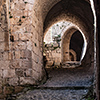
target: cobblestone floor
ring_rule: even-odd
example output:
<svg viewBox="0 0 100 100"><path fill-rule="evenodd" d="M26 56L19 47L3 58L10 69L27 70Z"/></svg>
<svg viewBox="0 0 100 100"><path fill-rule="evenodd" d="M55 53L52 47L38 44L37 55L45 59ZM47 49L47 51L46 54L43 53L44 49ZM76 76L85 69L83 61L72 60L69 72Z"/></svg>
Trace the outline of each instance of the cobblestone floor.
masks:
<svg viewBox="0 0 100 100"><path fill-rule="evenodd" d="M73 86L80 87L90 87L92 84L93 74L91 70L87 71L89 70L77 69L78 68L74 69L47 69L48 76L49 78L45 84L40 86L41 87L69 87L67 86L71 87Z"/></svg>
<svg viewBox="0 0 100 100"><path fill-rule="evenodd" d="M92 72L87 70L87 71L80 69L73 69L75 70L71 69L47 69L48 75L49 78L45 84L39 86L38 89L30 90L25 93L23 93L16 99L19 100L86 100L81 98L88 93L88 86L89 88L92 84ZM76 87L80 89L76 89L72 87ZM82 87L86 87L84 88L82 90ZM68 88L70 87L71 89Z"/></svg>
<svg viewBox="0 0 100 100"><path fill-rule="evenodd" d="M17 99L18 100L86 100L81 98L83 97L83 96L87 94L88 90L55 90L45 89L47 90L43 89L45 90L31 90L29 91L25 94L24 94Z"/></svg>

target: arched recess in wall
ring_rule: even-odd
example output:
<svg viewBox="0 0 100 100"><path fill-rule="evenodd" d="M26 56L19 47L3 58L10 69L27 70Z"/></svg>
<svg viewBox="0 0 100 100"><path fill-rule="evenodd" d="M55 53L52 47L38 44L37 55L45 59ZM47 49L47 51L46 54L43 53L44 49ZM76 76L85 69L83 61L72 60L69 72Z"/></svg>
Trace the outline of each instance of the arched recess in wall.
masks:
<svg viewBox="0 0 100 100"><path fill-rule="evenodd" d="M73 57L74 57L73 61L77 61L81 62L83 59L86 53L87 45L87 41L85 36L82 32L78 33L81 34L82 37L80 37L84 40L79 41L79 42L83 41L81 42L85 44L80 46L83 48L82 49L80 48L81 49L80 52L77 52L77 48L76 50L72 48L70 48L71 40L72 37L75 33L76 32L78 31L79 32L77 28L75 27L69 27L71 28L67 29L65 33L63 34L61 44L62 48L61 46L61 52L62 58L61 56L62 62L63 63L64 63L68 61L68 62L73 60L70 59L70 54L71 52L69 51L73 51L73 55L74 53ZM79 54L80 58L78 56ZM79 36L78 38L80 38ZM79 46L81 45L77 45Z"/></svg>
<svg viewBox="0 0 100 100"><path fill-rule="evenodd" d="M70 42L69 50L71 50L72 52L72 49L74 53L75 51L76 55L76 60L73 61L78 61L82 60L82 58L83 52L87 53L86 52L84 48L88 47L86 46L87 42L85 44L85 41L81 33L79 32L81 31L77 31L73 33L71 37ZM72 61L71 58L70 61ZM84 56L85 56L85 55L84 54Z"/></svg>

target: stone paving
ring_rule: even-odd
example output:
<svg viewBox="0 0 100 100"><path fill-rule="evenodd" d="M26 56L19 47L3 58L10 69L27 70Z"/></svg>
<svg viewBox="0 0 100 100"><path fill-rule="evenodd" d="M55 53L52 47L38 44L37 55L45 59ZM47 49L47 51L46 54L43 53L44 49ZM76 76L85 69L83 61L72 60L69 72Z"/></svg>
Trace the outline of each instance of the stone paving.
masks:
<svg viewBox="0 0 100 100"><path fill-rule="evenodd" d="M87 94L88 90L49 90L51 89L44 90L46 89L42 90L41 89L39 90L31 90L29 91L25 94L24 94L17 99L18 100L82 100L80 99L84 100L86 99L82 99L83 96Z"/></svg>
<svg viewBox="0 0 100 100"><path fill-rule="evenodd" d="M92 71L85 70L80 68L72 69L68 69L60 68L62 69L58 68L60 69L47 69L48 76L49 78L45 84L40 86L41 87L73 87L71 86L80 87L90 87L92 84L93 74L92 76Z"/></svg>
<svg viewBox="0 0 100 100"><path fill-rule="evenodd" d="M90 72L82 71L81 69L73 69L75 70L71 69L47 69L48 75L49 78L45 84L39 86L35 89L31 90L26 91L28 92L22 93L17 97L17 100L87 100L85 99L81 99L88 93L89 89L88 89L92 84L92 74L91 70ZM86 73L88 72L88 74Z"/></svg>

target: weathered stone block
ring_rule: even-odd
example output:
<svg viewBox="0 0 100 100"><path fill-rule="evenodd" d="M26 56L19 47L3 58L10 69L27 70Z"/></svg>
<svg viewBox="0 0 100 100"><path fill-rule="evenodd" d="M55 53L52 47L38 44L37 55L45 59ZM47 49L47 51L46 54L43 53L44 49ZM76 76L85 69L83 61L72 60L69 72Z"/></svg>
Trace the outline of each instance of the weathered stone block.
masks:
<svg viewBox="0 0 100 100"><path fill-rule="evenodd" d="M16 75L19 77L24 77L24 71L26 70L19 68L18 67L15 71Z"/></svg>
<svg viewBox="0 0 100 100"><path fill-rule="evenodd" d="M23 59L22 63L22 67L28 69L28 68L32 68L32 62L30 60L24 59Z"/></svg>
<svg viewBox="0 0 100 100"><path fill-rule="evenodd" d="M22 66L22 60L12 60L10 63L10 68L21 68Z"/></svg>
<svg viewBox="0 0 100 100"><path fill-rule="evenodd" d="M4 52L3 55L3 60L8 60L9 56L8 58L8 52Z"/></svg>
<svg viewBox="0 0 100 100"><path fill-rule="evenodd" d="M18 2L16 6L19 10L22 10L25 9L26 6L25 6L25 3L23 1L20 1L20 5L19 4ZM21 13L20 15L22 15ZM21 5L21 6L20 6Z"/></svg>
<svg viewBox="0 0 100 100"><path fill-rule="evenodd" d="M28 50L32 50L32 42L31 41L27 41L27 48Z"/></svg>
<svg viewBox="0 0 100 100"><path fill-rule="evenodd" d="M30 50L21 50L20 53L20 58L23 59L31 59L31 57L32 55Z"/></svg>
<svg viewBox="0 0 100 100"><path fill-rule="evenodd" d="M26 58L31 58L32 56L32 51L28 50L25 50Z"/></svg>
<svg viewBox="0 0 100 100"><path fill-rule="evenodd" d="M3 52L0 52L0 60L3 60Z"/></svg>
<svg viewBox="0 0 100 100"><path fill-rule="evenodd" d="M10 20L10 24L16 24L16 20L15 22L14 18L11 18Z"/></svg>
<svg viewBox="0 0 100 100"><path fill-rule="evenodd" d="M26 43L25 42L22 42L18 43L18 45L20 50L25 49L26 49Z"/></svg>
<svg viewBox="0 0 100 100"><path fill-rule="evenodd" d="M0 79L1 79L3 72L2 74L2 70L0 70Z"/></svg>
<svg viewBox="0 0 100 100"><path fill-rule="evenodd" d="M26 43L21 41L17 41L12 44L12 49L15 50L20 50L18 49L23 50L24 49L25 51L26 47Z"/></svg>
<svg viewBox="0 0 100 100"><path fill-rule="evenodd" d="M3 42L1 42L0 45L0 50L4 51L5 47L5 43Z"/></svg>
<svg viewBox="0 0 100 100"><path fill-rule="evenodd" d="M39 56L37 55L33 52L32 53L32 59L37 63L41 62L39 60Z"/></svg>
<svg viewBox="0 0 100 100"><path fill-rule="evenodd" d="M37 43L33 43L33 47L32 48L34 53L38 55L40 50L37 45Z"/></svg>
<svg viewBox="0 0 100 100"><path fill-rule="evenodd" d="M20 85L18 83L19 78L18 80L18 77L12 77L14 78L9 78L8 83L9 81L9 85L14 86Z"/></svg>
<svg viewBox="0 0 100 100"><path fill-rule="evenodd" d="M29 4L27 4L25 8L25 10L29 10L29 11L33 10L33 5ZM31 2L31 1L30 0L30 2Z"/></svg>
<svg viewBox="0 0 100 100"><path fill-rule="evenodd" d="M2 30L0 33L0 41L4 41L4 36L5 34Z"/></svg>
<svg viewBox="0 0 100 100"><path fill-rule="evenodd" d="M27 77L20 77L20 85L32 85L36 84L35 80L33 78Z"/></svg>
<svg viewBox="0 0 100 100"><path fill-rule="evenodd" d="M25 27L25 30L29 33L33 32L32 31L33 26L31 25L32 21L30 19L28 23L29 25L26 26L28 27ZM29 23L30 23L31 24L29 24Z"/></svg>
<svg viewBox="0 0 100 100"><path fill-rule="evenodd" d="M32 70L32 76L37 82L39 80L41 76L40 73L39 73L34 70Z"/></svg>
<svg viewBox="0 0 100 100"><path fill-rule="evenodd" d="M0 70L3 69L9 69L9 67L10 61L0 61Z"/></svg>
<svg viewBox="0 0 100 100"><path fill-rule="evenodd" d="M2 94L3 90L1 86L0 87L0 94Z"/></svg>
<svg viewBox="0 0 100 100"><path fill-rule="evenodd" d="M32 69L27 69L24 73L25 77L31 77L32 73Z"/></svg>
<svg viewBox="0 0 100 100"><path fill-rule="evenodd" d="M15 41L19 40L19 34L15 33L13 34L14 38L14 42Z"/></svg>
<svg viewBox="0 0 100 100"><path fill-rule="evenodd" d="M37 64L33 59L32 64L32 69L39 73L42 71L42 65Z"/></svg>
<svg viewBox="0 0 100 100"><path fill-rule="evenodd" d="M14 87L10 86L5 86L3 91L5 95L6 94L7 95L8 94L12 94L14 90Z"/></svg>
<svg viewBox="0 0 100 100"><path fill-rule="evenodd" d="M5 70L4 68L3 73L3 78L10 78L15 76L15 69L9 69Z"/></svg>
<svg viewBox="0 0 100 100"><path fill-rule="evenodd" d="M19 86L15 86L14 93L18 93L22 91L24 88L24 87Z"/></svg>
<svg viewBox="0 0 100 100"><path fill-rule="evenodd" d="M19 34L19 39L22 40L27 41L31 39L32 38L32 34L30 33L25 33L23 34ZM25 31L28 32L28 30Z"/></svg>
<svg viewBox="0 0 100 100"><path fill-rule="evenodd" d="M34 4L34 0L25 0L25 2L27 2L31 4Z"/></svg>
<svg viewBox="0 0 100 100"><path fill-rule="evenodd" d="M15 51L15 59L20 59L20 51Z"/></svg>
<svg viewBox="0 0 100 100"><path fill-rule="evenodd" d="M28 14L28 10L24 10L24 16L26 16L27 18Z"/></svg>

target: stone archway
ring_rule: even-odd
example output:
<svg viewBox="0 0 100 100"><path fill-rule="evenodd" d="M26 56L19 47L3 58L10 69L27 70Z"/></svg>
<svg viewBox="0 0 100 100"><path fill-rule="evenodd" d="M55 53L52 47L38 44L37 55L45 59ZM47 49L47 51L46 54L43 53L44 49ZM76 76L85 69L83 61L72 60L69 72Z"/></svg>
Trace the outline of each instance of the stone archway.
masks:
<svg viewBox="0 0 100 100"><path fill-rule="evenodd" d="M66 63L64 62L69 61L67 62L71 61L70 58L70 46L71 38L74 33L78 31L76 27L70 27L70 28L66 30L66 31L62 37L61 46L62 44L61 51L61 55L62 55L61 59L62 63ZM83 49L79 52L81 52L80 57L81 55L80 60L77 61L81 62L85 55L87 47L87 42L85 41L87 41L84 35L83 34L84 38L83 36L84 40L84 46L82 46ZM80 34L81 34L81 33L80 32ZM75 56L75 53L74 54ZM76 58L77 60L77 57Z"/></svg>
<svg viewBox="0 0 100 100"><path fill-rule="evenodd" d="M76 52L76 61L82 61L82 59L84 58L86 51L84 48L87 48L86 44L87 46L87 41L85 44L85 38L83 38L82 34L78 31L77 31L73 33L71 37L70 43L70 47L68 47ZM84 56L83 54L84 52ZM81 57L83 56L83 58Z"/></svg>
<svg viewBox="0 0 100 100"><path fill-rule="evenodd" d="M65 61L70 61L69 54L69 49L70 39L72 35L76 30L75 28L72 28L68 30L65 36L62 37L62 44L61 42L62 46L62 51L61 49L62 53L62 63L67 62Z"/></svg>

